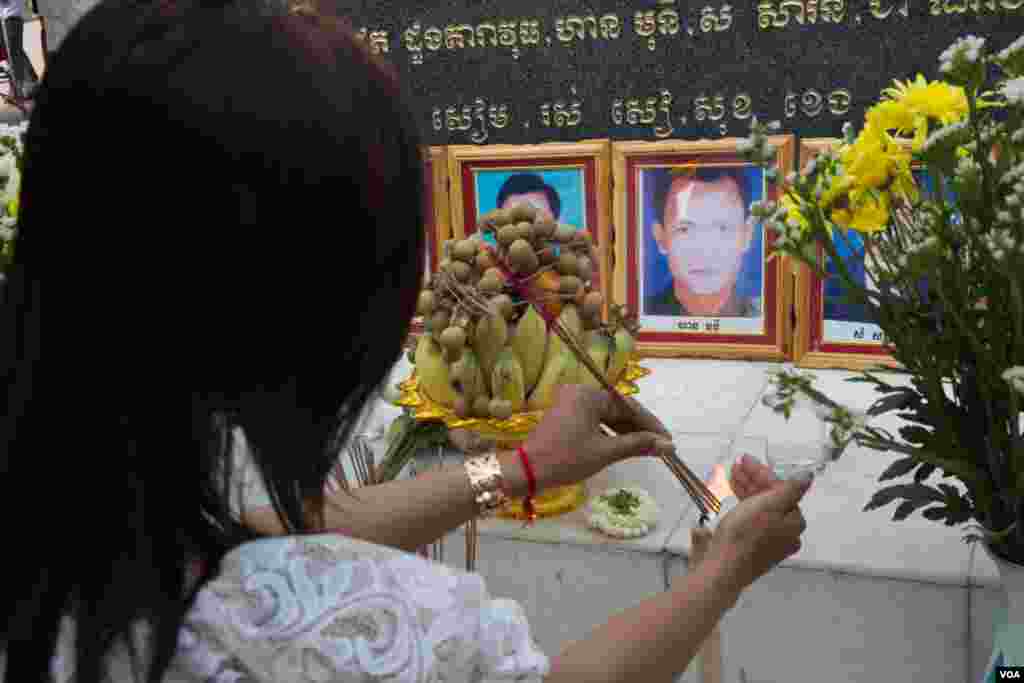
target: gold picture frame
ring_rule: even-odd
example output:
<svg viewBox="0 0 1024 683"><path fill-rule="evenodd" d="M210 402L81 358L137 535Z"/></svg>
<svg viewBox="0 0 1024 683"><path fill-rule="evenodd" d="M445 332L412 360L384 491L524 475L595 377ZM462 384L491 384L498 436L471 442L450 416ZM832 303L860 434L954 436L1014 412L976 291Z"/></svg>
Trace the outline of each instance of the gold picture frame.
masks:
<svg viewBox="0 0 1024 683"><path fill-rule="evenodd" d="M432 146L424 149L424 178L425 190L424 197L425 203L424 214L427 220L424 226L426 241L426 257L425 280L436 271L441 258L442 247L446 240L451 239L451 216L449 196L449 184L447 150L444 146ZM413 318L412 333L417 334L423 330L423 321L421 315Z"/></svg>
<svg viewBox="0 0 1024 683"><path fill-rule="evenodd" d="M598 288L605 301L604 315L607 316L611 294L610 165L611 143L607 138L568 143L547 143L527 145L448 146L452 232L455 239L462 239L476 232L478 217L495 207L511 177L527 175L539 177L555 196L549 204L556 221L572 224L591 233L598 262Z"/></svg>
<svg viewBox="0 0 1024 683"><path fill-rule="evenodd" d="M838 343L826 339L824 311L824 282L811 271L804 263L793 262L795 298L794 317L796 321L793 348L793 358L795 366L810 369L840 369L860 371L884 366L895 368L900 366L882 344L871 341ZM836 138L812 138L801 140L799 146L799 163L801 169L820 153L839 146L843 141Z"/></svg>
<svg viewBox="0 0 1024 683"><path fill-rule="evenodd" d="M687 315L679 301L673 258L655 235L661 228L658 187L662 187L666 206L673 196L674 176L692 176L698 184L702 175L712 168L733 179L742 200L775 197L776 187L767 181L763 170L743 160L737 152L738 138L711 141L619 142L612 145L614 188L613 237L615 245L613 299L624 302L640 323L637 347L640 357L695 357L743 360L782 361L790 356L792 329L788 315L792 294L787 258L780 254L771 259L773 241L758 223L749 223L745 247L739 244L715 258L738 259L734 271L716 263L704 269L692 270L709 288L721 283L725 313L696 316ZM778 148L777 167L781 178L793 168L796 142L792 135L770 136L769 141ZM722 277L721 272L732 272L732 283ZM749 222L749 207L744 207ZM680 194L693 195L684 189Z"/></svg>

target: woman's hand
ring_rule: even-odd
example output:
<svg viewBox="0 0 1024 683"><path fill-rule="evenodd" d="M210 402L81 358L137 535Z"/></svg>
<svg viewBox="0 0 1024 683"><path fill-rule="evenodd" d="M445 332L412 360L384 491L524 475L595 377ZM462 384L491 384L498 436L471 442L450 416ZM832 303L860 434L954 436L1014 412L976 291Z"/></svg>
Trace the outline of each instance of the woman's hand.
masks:
<svg viewBox="0 0 1024 683"><path fill-rule="evenodd" d="M631 398L626 398L634 410L628 411L605 390L581 385L564 385L559 387L554 404L531 434L524 446L534 470L539 490L576 483L590 477L611 464L632 457L641 456L652 452L658 440L672 440L663 424L652 414ZM601 423L605 423L620 435L608 438L598 430Z"/></svg>
<svg viewBox="0 0 1024 683"><path fill-rule="evenodd" d="M707 555L722 563L731 582L737 590L742 590L787 558L798 552L801 546L800 536L806 528L806 523L798 504L810 487L811 481L777 481L768 488L748 497L721 519L711 540Z"/></svg>
<svg viewBox="0 0 1024 683"><path fill-rule="evenodd" d="M780 481L769 467L749 455L742 455L734 464L731 471L730 486L736 498L742 501L749 497L771 488Z"/></svg>

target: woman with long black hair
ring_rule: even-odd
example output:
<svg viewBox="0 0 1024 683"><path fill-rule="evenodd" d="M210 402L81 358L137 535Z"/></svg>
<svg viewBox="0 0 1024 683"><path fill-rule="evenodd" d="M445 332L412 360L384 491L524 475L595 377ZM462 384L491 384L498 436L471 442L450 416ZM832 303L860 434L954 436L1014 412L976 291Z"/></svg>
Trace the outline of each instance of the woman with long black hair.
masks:
<svg viewBox="0 0 1024 683"><path fill-rule="evenodd" d="M107 0L89 13L62 42L40 87L27 136L17 249L0 308L0 383L6 399L0 422L0 511L5 524L5 580L0 596L0 681L410 681L459 680L647 681L683 670L713 626L748 584L797 549L804 522L797 505L807 485L777 483L763 467L747 462L733 467L733 486L747 500L722 520L705 561L668 592L624 612L551 660L535 646L517 603L489 598L480 579L403 552L433 541L505 497L526 494L528 477L516 453L495 452L425 476L328 498L323 490L339 451L402 351L423 276L422 160L416 127L395 76L372 57L333 13L310 3ZM659 421L638 406L628 415L598 390L569 386L525 446L539 488L581 481L613 462L647 453L667 434ZM247 520L237 467L252 471L270 503ZM622 436L610 439L598 434L598 422L610 423ZM45 292L46 351L40 309Z"/></svg>

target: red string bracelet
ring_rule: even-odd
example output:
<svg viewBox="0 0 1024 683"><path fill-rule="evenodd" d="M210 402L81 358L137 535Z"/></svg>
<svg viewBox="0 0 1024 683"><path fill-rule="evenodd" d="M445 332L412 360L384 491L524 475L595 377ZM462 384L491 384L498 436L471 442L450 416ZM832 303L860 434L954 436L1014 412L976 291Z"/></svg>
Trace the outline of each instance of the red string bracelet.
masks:
<svg viewBox="0 0 1024 683"><path fill-rule="evenodd" d="M536 481L533 469L524 448L521 445L518 449L518 454L526 474L528 489L528 494L525 498L523 504L527 517L527 524L532 524L537 518L533 502L533 498L536 494Z"/></svg>

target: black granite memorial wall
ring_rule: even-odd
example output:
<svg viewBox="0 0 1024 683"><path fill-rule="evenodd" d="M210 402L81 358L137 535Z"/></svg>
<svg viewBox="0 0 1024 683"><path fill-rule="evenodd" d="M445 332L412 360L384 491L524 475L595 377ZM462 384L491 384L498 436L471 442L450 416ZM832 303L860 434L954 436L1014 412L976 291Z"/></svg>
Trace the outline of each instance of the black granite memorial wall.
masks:
<svg viewBox="0 0 1024 683"><path fill-rule="evenodd" d="M713 139L746 134L751 116L782 122L783 130L807 137L838 136L845 121L861 124L864 111L894 79L937 76L939 54L959 35L985 36L993 49L1002 49L1024 32L1024 0L768 0L730 3L722 0L598 0L586 3L575 0L497 2L493 0L362 0L350 3L352 20L373 50L381 53L400 70L415 102L429 144L521 144L609 137L614 140Z"/></svg>

